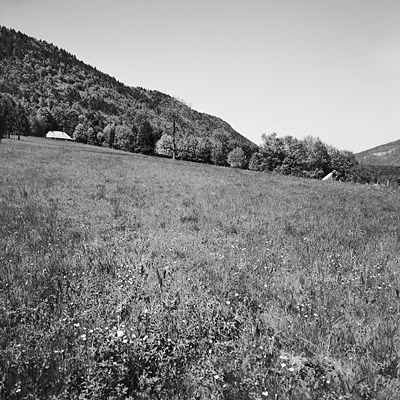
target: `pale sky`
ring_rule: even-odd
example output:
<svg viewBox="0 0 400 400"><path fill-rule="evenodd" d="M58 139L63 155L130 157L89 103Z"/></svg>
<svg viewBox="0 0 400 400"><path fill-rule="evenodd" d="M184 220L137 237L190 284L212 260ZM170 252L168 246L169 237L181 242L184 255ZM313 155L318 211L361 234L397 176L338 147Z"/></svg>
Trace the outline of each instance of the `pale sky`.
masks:
<svg viewBox="0 0 400 400"><path fill-rule="evenodd" d="M400 139L400 0L0 0L0 24L54 44L127 85L157 90L183 99L195 109L224 119L236 130L257 144L261 144L261 134L276 132L279 136L292 135L300 139L307 135L318 136L327 144L356 152L395 140Z"/></svg>

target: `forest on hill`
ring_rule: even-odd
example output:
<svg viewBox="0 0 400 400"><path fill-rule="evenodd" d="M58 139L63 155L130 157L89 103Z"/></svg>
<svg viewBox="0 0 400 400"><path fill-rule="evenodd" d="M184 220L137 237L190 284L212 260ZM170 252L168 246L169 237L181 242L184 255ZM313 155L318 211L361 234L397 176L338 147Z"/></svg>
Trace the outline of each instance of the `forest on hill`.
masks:
<svg viewBox="0 0 400 400"><path fill-rule="evenodd" d="M262 135L262 144L257 146L232 128L229 124L217 117L195 111L183 101L163 93L138 87L129 87L79 60L72 54L54 45L28 36L20 32L0 26L0 138L12 135L28 135L44 137L49 130L60 130L66 132L77 142L152 155L156 155L237 168L246 168L257 171L269 171L311 178L320 178L334 170L336 179L365 183L387 181L390 174L390 182L397 182L397 171L384 172L359 164L352 152L339 150L327 145L317 138L310 137L300 140L292 136Z"/></svg>
<svg viewBox="0 0 400 400"><path fill-rule="evenodd" d="M223 141L229 150L240 146L248 155L255 145L237 132L228 124L219 118L195 111L182 101L161 92L126 86L115 79L80 61L73 55L53 45L7 28L0 26L0 91L4 108L8 109L8 130L13 134L44 136L48 130L63 130L77 141L97 145L108 146L148 154L154 153L155 145L162 135L166 133L173 134L177 141L184 141L190 138L201 146L203 138L211 142Z"/></svg>
<svg viewBox="0 0 400 400"><path fill-rule="evenodd" d="M384 166L391 166L400 167L400 140L396 140L361 152L356 154L356 157L359 162L364 164Z"/></svg>

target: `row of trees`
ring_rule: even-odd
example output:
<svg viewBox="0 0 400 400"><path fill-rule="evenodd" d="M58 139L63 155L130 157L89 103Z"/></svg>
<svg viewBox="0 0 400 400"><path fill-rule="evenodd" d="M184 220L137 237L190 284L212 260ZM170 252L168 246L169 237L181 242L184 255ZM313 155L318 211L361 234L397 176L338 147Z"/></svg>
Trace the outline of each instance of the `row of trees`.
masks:
<svg viewBox="0 0 400 400"><path fill-rule="evenodd" d="M214 133L210 138L204 137L197 137L193 136L174 138L174 136L169 134L165 134L157 141L155 149L155 153L162 156L206 163L211 163L217 165L229 166L237 168L244 168L246 164L246 156L245 152L238 144L233 141L222 141L218 138L222 137Z"/></svg>
<svg viewBox="0 0 400 400"><path fill-rule="evenodd" d="M50 111L45 108L41 108L29 115L29 109L8 95L1 94L0 99L0 139L12 135L31 135L44 137L48 130L63 130L70 134L75 141L88 144L113 148L131 152L155 155L237 168L245 168L256 171L269 171L278 173L319 179L334 169L336 179L365 183L381 183L393 185L399 185L400 168L362 165L358 163L353 152L339 150L325 144L319 138L309 137L301 140L291 136L279 137L275 134L262 135L262 144L258 146L247 146L231 138L229 134L220 129L215 130L209 137L185 133L184 128L178 117L172 118L163 130L154 126L141 114L137 114L130 125L116 119L103 127L101 123L95 125L85 115L79 114L73 109L67 109L59 106Z"/></svg>
<svg viewBox="0 0 400 400"><path fill-rule="evenodd" d="M284 174L320 179L333 170L336 171L335 175L337 179L344 180L354 180L355 168L358 164L355 155L349 151L342 151L323 143L320 139L309 136L302 140L289 136L279 137L274 133L270 135L262 134L262 144L257 152L252 155L249 161L248 168L252 170L261 171L275 171Z"/></svg>
<svg viewBox="0 0 400 400"><path fill-rule="evenodd" d="M107 147L132 152L137 152L145 154L153 154L156 142L160 138L161 134L150 124L148 120L138 118L138 121L130 127L125 124L108 123L103 130L95 130L90 124L84 123L78 123L73 134L73 139L78 142Z"/></svg>

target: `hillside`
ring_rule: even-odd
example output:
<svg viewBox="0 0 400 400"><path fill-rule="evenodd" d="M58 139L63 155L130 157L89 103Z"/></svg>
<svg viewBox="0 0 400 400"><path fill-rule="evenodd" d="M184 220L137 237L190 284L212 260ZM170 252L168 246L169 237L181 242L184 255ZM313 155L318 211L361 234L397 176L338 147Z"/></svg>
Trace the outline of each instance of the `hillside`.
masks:
<svg viewBox="0 0 400 400"><path fill-rule="evenodd" d="M371 149L366 150L356 154L356 158L359 162L364 164L386 166L391 166L400 167L400 139L392 142L375 147Z"/></svg>
<svg viewBox="0 0 400 400"><path fill-rule="evenodd" d="M399 334L399 271L400 203L397 189L325 182L152 157L81 144L25 137L20 140L4 140L0 145L0 399L16 399L243 399L400 399L398 340Z"/></svg>
<svg viewBox="0 0 400 400"><path fill-rule="evenodd" d="M4 27L0 27L0 92L2 96L3 108L7 109L9 122L8 130L15 134L42 136L50 129L63 130L72 136L76 134L78 140L94 144L107 145L113 142L114 131L110 130L110 138L102 134L107 126L120 128L122 138L116 147L126 147L126 150L148 153L153 153L156 141L165 133L173 134L177 139L198 138L205 138L225 141L229 151L239 145L247 154L255 145L236 131L226 122L217 117L195 111L181 101L163 93L138 87L129 87L79 60L75 56L56 46ZM126 137L127 128L131 133L128 140Z"/></svg>
<svg viewBox="0 0 400 400"><path fill-rule="evenodd" d="M354 154L323 144L319 138L298 139L291 136L278 137L274 134L262 135L262 146L257 146L236 131L226 122L217 117L195 111L182 101L163 93L138 87L129 87L79 60L75 56L56 46L4 27L0 27L0 137L7 135L29 135L43 137L50 130L62 130L69 134L76 142L138 153L157 155L205 163L319 179L335 169L337 179L364 183L380 181L397 184L398 170L383 171L366 167L358 168Z"/></svg>

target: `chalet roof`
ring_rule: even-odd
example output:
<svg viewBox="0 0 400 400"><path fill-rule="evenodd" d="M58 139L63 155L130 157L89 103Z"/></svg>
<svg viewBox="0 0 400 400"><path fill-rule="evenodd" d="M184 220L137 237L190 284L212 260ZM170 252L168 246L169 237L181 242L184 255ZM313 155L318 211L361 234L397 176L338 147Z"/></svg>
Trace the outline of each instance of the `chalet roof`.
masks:
<svg viewBox="0 0 400 400"><path fill-rule="evenodd" d="M46 138L57 139L69 140L73 140L69 135L64 132L60 131L50 131L46 134Z"/></svg>
<svg viewBox="0 0 400 400"><path fill-rule="evenodd" d="M333 178L334 173L333 171L331 172L325 176L322 180L325 181L332 180Z"/></svg>

